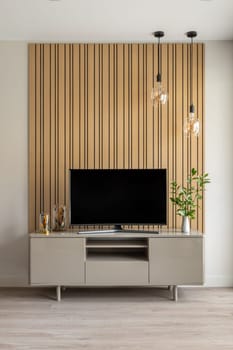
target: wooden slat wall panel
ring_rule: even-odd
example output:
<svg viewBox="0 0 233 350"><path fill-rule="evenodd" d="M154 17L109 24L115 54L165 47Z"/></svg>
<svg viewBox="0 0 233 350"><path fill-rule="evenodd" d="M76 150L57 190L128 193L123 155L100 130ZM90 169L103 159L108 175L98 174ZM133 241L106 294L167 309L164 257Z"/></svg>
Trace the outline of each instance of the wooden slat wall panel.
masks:
<svg viewBox="0 0 233 350"><path fill-rule="evenodd" d="M169 94L169 100L165 106L153 107L150 99L153 77L157 72L157 44L29 44L29 228L30 232L38 229L38 218L41 211L52 213L53 204L65 204L69 207L69 168L168 168L168 190L173 179L183 183L192 167L197 167L199 172L204 172L204 44L194 44L194 102L201 124L201 132L198 139L183 137L183 122L188 113L189 105L189 86L190 72L189 68L190 44L162 44L162 73L163 83ZM180 219L175 213L175 208L168 202L168 227L180 227ZM203 210L201 206L196 219L192 221L192 228L203 232L204 226Z"/></svg>

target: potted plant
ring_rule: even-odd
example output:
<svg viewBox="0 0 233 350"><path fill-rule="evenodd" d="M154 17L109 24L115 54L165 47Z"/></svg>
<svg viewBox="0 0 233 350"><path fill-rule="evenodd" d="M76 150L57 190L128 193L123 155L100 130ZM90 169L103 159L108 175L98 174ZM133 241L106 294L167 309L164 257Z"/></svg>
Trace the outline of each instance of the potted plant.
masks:
<svg viewBox="0 0 233 350"><path fill-rule="evenodd" d="M198 201L202 200L205 189L206 184L210 183L210 179L208 173L204 173L200 175L197 174L197 170L192 167L191 174L188 176L186 181L187 185L185 186L178 185L176 181L171 181L171 195L170 199L172 203L177 207L176 211L178 215L182 216L182 232L186 233L190 233L190 219L194 219L196 214L196 209L198 206Z"/></svg>

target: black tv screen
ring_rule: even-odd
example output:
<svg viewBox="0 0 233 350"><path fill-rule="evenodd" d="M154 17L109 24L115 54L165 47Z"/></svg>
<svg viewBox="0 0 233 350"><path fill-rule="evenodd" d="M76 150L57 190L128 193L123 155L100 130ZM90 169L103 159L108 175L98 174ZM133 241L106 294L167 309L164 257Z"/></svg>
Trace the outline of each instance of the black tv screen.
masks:
<svg viewBox="0 0 233 350"><path fill-rule="evenodd" d="M84 170L70 169L70 185L71 225L120 225L145 224L166 225L167 192L166 169L120 170Z"/></svg>

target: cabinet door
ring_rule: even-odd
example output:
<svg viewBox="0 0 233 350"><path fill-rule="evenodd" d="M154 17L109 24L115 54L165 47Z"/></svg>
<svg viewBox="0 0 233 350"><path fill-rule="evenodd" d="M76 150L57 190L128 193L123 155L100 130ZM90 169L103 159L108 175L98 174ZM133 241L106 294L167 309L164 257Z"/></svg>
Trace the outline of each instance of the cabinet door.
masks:
<svg viewBox="0 0 233 350"><path fill-rule="evenodd" d="M84 284L84 239L80 238L58 238L47 237L43 238L30 238L30 280L31 284L54 285L79 285Z"/></svg>
<svg viewBox="0 0 233 350"><path fill-rule="evenodd" d="M155 285L162 285L203 284L203 238L195 237L172 237L170 238L154 238L149 240L150 284Z"/></svg>

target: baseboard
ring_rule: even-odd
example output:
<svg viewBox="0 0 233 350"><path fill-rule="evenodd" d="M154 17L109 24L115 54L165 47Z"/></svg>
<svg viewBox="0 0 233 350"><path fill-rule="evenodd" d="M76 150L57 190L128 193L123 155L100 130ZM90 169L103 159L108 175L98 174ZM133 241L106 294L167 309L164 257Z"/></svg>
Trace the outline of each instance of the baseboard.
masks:
<svg viewBox="0 0 233 350"><path fill-rule="evenodd" d="M26 276L18 276L12 275L2 276L1 274L0 279L0 287L27 287L29 285L28 282L27 278L24 277Z"/></svg>
<svg viewBox="0 0 233 350"><path fill-rule="evenodd" d="M204 286L209 287L233 287L233 275L229 275L225 276L221 275L206 275L205 282Z"/></svg>

